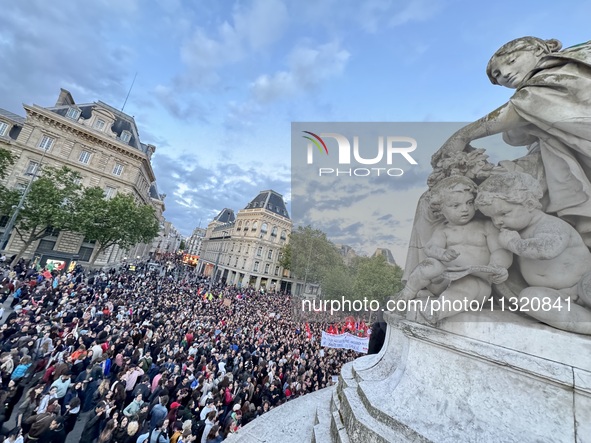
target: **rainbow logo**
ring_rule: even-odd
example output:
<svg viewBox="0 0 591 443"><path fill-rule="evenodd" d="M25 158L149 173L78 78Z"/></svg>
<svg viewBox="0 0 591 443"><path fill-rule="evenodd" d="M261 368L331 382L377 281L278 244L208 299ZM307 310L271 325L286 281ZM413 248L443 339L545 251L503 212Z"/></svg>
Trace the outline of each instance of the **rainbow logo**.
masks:
<svg viewBox="0 0 591 443"><path fill-rule="evenodd" d="M322 138L315 134L311 132L307 131L303 131L303 132L312 136L312 137L304 135L303 138L304 138L310 141L318 148L320 152L325 152L328 156L328 149L325 143L322 139ZM309 151L309 155L311 155L311 151Z"/></svg>

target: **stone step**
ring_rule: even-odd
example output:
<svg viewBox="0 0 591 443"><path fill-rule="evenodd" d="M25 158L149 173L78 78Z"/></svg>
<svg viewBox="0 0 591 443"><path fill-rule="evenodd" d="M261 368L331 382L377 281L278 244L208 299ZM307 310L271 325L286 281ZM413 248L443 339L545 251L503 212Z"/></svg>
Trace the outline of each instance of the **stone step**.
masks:
<svg viewBox="0 0 591 443"><path fill-rule="evenodd" d="M312 443L334 443L331 434L330 423L321 423L314 426L313 434L312 439Z"/></svg>
<svg viewBox="0 0 591 443"><path fill-rule="evenodd" d="M377 420L367 409L362 399L355 388L345 388L342 392L340 409L346 429L348 438L350 443L424 443L430 441L418 436L413 437L397 430L389 427L381 421Z"/></svg>
<svg viewBox="0 0 591 443"><path fill-rule="evenodd" d="M313 432L312 434L311 443L333 443L333 440L331 436L331 421L332 417L331 404L331 400L321 404L317 404L316 409Z"/></svg>
<svg viewBox="0 0 591 443"><path fill-rule="evenodd" d="M341 418L340 411L340 401L335 390L331 398L330 407L331 417L330 430L333 441L337 443L349 443L349 439L347 435L347 431Z"/></svg>

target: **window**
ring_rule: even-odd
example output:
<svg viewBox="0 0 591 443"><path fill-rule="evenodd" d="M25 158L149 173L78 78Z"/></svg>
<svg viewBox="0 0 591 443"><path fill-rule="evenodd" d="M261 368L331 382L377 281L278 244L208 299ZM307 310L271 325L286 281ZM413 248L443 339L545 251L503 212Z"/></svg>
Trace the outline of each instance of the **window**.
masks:
<svg viewBox="0 0 591 443"><path fill-rule="evenodd" d="M239 221L237 225L237 231L240 231L242 228L242 221Z"/></svg>
<svg viewBox="0 0 591 443"><path fill-rule="evenodd" d="M46 135L44 135L41 140L40 145L39 143L39 148L46 150L48 150L52 147L54 142L55 142L55 139Z"/></svg>
<svg viewBox="0 0 591 443"><path fill-rule="evenodd" d="M267 257L270 261L272 258L273 252L270 248L267 255Z"/></svg>
<svg viewBox="0 0 591 443"><path fill-rule="evenodd" d="M39 251L53 251L56 241L54 240L50 240L44 239L40 241L40 242L37 249Z"/></svg>
<svg viewBox="0 0 591 443"><path fill-rule="evenodd" d="M7 226L9 219L9 217L5 215L1 216L0 217L0 228L3 228Z"/></svg>
<svg viewBox="0 0 591 443"><path fill-rule="evenodd" d="M40 165L39 163L34 161L30 161L25 172L26 175L33 175L37 174Z"/></svg>
<svg viewBox="0 0 591 443"><path fill-rule="evenodd" d="M279 268L280 270L279 266L276 266L275 269L274 274L275 276L279 275Z"/></svg>
<svg viewBox="0 0 591 443"><path fill-rule="evenodd" d="M15 190L19 192L19 193L23 193L24 192L28 185L28 183L18 182L17 182L15 186Z"/></svg>
<svg viewBox="0 0 591 443"><path fill-rule="evenodd" d="M80 162L84 164L88 164L90 160L91 154L91 153L87 151L83 151L80 153L79 160Z"/></svg>
<svg viewBox="0 0 591 443"><path fill-rule="evenodd" d="M131 134L130 132L125 130L125 131L122 132L120 136L120 140L125 143L127 143L129 142L131 138Z"/></svg>
<svg viewBox="0 0 591 443"><path fill-rule="evenodd" d="M108 186L106 186L104 190L106 199L110 199L114 197L116 192L116 188Z"/></svg>
<svg viewBox="0 0 591 443"><path fill-rule="evenodd" d="M101 130L105 127L106 122L105 121L101 119L97 119L96 121L95 119L94 126L93 124L94 129Z"/></svg>
<svg viewBox="0 0 591 443"><path fill-rule="evenodd" d="M262 254L262 250L263 250L262 246L259 246L257 250L257 256L259 256L259 258Z"/></svg>
<svg viewBox="0 0 591 443"><path fill-rule="evenodd" d="M80 115L80 111L78 109L71 107L70 107L67 112L66 116L71 119L76 120L77 120Z"/></svg>
<svg viewBox="0 0 591 443"><path fill-rule="evenodd" d="M271 233L271 236L276 237L277 235L277 226L274 226Z"/></svg>
<svg viewBox="0 0 591 443"><path fill-rule="evenodd" d="M58 237L60 230L52 226L48 226L45 230L45 232L48 236L53 237Z"/></svg>
<svg viewBox="0 0 591 443"><path fill-rule="evenodd" d="M246 258L244 258L242 264L242 269L244 269L246 264Z"/></svg>
<svg viewBox="0 0 591 443"><path fill-rule="evenodd" d="M258 227L258 223L259 222L255 221L252 226L252 231L256 231Z"/></svg>
<svg viewBox="0 0 591 443"><path fill-rule="evenodd" d="M261 227L261 234L266 234L268 230L268 226L267 223L263 223Z"/></svg>
<svg viewBox="0 0 591 443"><path fill-rule="evenodd" d="M270 268L270 264L267 264L265 265L265 269L264 273L267 274L269 273Z"/></svg>
<svg viewBox="0 0 591 443"><path fill-rule="evenodd" d="M0 136L4 136L7 130L8 126L5 122L0 122Z"/></svg>
<svg viewBox="0 0 591 443"><path fill-rule="evenodd" d="M256 260L254 263L253 271L258 272L259 264L258 260L257 262Z"/></svg>
<svg viewBox="0 0 591 443"><path fill-rule="evenodd" d="M79 176L73 179L74 184L76 185L80 185L82 182L82 178L83 177Z"/></svg>
<svg viewBox="0 0 591 443"><path fill-rule="evenodd" d="M78 260L81 261L87 262L90 260L94 247L81 246L78 253L79 256Z"/></svg>
<svg viewBox="0 0 591 443"><path fill-rule="evenodd" d="M284 230L282 230L280 238L282 240L286 240L286 231Z"/></svg>
<svg viewBox="0 0 591 443"><path fill-rule="evenodd" d="M123 170L124 166L120 164L116 163L113 169L113 175L120 176L122 175Z"/></svg>
<svg viewBox="0 0 591 443"><path fill-rule="evenodd" d="M238 257L236 257L235 260L234 267L237 267L238 265Z"/></svg>
<svg viewBox="0 0 591 443"><path fill-rule="evenodd" d="M249 229L249 223L250 222L246 221L244 227L244 231L248 231Z"/></svg>

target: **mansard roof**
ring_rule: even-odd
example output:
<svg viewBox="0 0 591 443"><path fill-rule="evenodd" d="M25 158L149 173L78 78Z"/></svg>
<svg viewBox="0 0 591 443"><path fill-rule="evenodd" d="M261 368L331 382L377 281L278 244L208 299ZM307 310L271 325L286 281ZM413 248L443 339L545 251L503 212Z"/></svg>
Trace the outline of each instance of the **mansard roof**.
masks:
<svg viewBox="0 0 591 443"><path fill-rule="evenodd" d="M213 220L222 223L231 223L235 221L235 215L233 210L228 208L224 208Z"/></svg>
<svg viewBox="0 0 591 443"><path fill-rule="evenodd" d="M244 209L248 209L263 208L281 216L289 219L289 215L284 201L282 195L272 190L261 191Z"/></svg>

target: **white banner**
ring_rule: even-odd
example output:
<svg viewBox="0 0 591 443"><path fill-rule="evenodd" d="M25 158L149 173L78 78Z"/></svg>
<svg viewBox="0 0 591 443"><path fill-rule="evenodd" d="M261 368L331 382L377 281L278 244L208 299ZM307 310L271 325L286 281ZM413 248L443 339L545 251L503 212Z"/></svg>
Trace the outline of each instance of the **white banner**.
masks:
<svg viewBox="0 0 591 443"><path fill-rule="evenodd" d="M353 350L362 353L367 353L368 351L369 337L364 338L355 336L349 333L339 334L333 335L323 331L321 341L321 346L332 348L339 348Z"/></svg>

